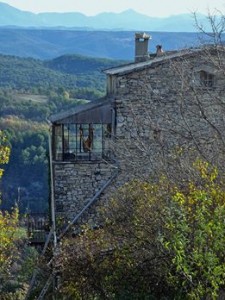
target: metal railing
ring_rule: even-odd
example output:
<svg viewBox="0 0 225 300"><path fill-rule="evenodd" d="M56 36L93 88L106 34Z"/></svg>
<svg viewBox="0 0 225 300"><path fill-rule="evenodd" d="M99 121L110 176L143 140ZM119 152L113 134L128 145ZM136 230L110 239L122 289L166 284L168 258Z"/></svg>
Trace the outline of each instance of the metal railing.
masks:
<svg viewBox="0 0 225 300"><path fill-rule="evenodd" d="M35 243L39 244L40 243L45 243L46 237L49 231L49 214L45 213L29 213L26 215L25 224L27 229L28 237L30 241L30 243Z"/></svg>

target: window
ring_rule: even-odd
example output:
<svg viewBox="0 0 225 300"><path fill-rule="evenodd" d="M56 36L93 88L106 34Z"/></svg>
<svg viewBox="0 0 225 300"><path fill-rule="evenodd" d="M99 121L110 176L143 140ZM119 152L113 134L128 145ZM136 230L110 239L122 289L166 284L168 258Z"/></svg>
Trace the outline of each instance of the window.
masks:
<svg viewBox="0 0 225 300"><path fill-rule="evenodd" d="M200 82L201 86L209 88L211 88L215 85L214 84L215 79L213 74L207 72L202 70L201 72L200 70Z"/></svg>
<svg viewBox="0 0 225 300"><path fill-rule="evenodd" d="M111 137L111 124L104 124L81 123L77 124L69 124L53 125L53 153L55 161L73 161L82 160L86 161L95 160L100 160L104 157L105 158L109 157L110 153L109 148L109 141Z"/></svg>

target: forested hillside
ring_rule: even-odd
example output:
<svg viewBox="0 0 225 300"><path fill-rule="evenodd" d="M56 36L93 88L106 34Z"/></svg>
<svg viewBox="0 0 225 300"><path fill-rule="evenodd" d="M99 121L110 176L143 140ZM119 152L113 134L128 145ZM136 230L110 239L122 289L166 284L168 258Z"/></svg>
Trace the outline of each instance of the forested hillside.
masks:
<svg viewBox="0 0 225 300"><path fill-rule="evenodd" d="M101 71L105 69L120 63L109 59L101 59L89 57L85 57L80 55L66 55L50 60L46 61L30 58L23 58L15 56L5 55L0 55L0 87L9 87L15 89L29 89L33 88L34 92L36 88L43 89L55 89L61 86L67 89L80 88L85 87L92 88L96 88L96 83L99 82L97 86L100 90L104 90L105 87L104 76Z"/></svg>
<svg viewBox="0 0 225 300"><path fill-rule="evenodd" d="M78 104L96 100L105 95L105 77L101 70L117 65L122 62L110 60L86 57L74 55L67 55L46 61L38 60L31 58L21 58L14 56L4 55L0 55L0 128L4 130L7 136L12 149L11 157L9 163L5 168L5 172L2 183L3 197L3 208L10 208L18 200L21 212L28 210L36 211L47 210L48 204L48 127L47 120L50 114L69 109Z"/></svg>
<svg viewBox="0 0 225 300"><path fill-rule="evenodd" d="M20 28L0 27L0 53L5 54L14 55L22 57L32 57L40 59L52 59L58 56L67 54L76 53L81 55L101 58L102 57L114 59L127 59L132 60L134 57L134 37L135 31L98 31L58 28L46 29ZM152 37L149 48L150 52L155 52L155 48L157 44L162 44L165 51L184 48L199 45L199 39L200 37L198 33L176 32L154 32L150 26L146 30ZM201 43L206 37L201 36Z"/></svg>

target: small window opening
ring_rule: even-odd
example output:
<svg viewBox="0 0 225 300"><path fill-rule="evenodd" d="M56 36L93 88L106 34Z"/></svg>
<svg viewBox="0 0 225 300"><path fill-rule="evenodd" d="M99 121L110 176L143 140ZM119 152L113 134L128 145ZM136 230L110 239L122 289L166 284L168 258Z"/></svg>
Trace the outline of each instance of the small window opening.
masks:
<svg viewBox="0 0 225 300"><path fill-rule="evenodd" d="M214 86L214 75L204 71L200 71L200 80L201 86L211 88Z"/></svg>

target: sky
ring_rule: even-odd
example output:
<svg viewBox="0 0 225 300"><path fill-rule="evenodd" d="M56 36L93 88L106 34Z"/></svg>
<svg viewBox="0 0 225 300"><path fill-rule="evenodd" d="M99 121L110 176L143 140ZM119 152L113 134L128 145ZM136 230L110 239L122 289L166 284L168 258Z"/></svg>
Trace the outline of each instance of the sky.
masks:
<svg viewBox="0 0 225 300"><path fill-rule="evenodd" d="M4 2L19 9L36 13L43 12L80 12L86 15L95 15L102 12L121 12L128 9L133 9L140 13L154 17L164 17L184 13L197 12L207 14L208 11L213 12L215 8L225 14L225 0L1 0Z"/></svg>

